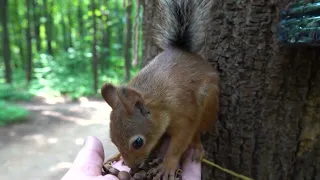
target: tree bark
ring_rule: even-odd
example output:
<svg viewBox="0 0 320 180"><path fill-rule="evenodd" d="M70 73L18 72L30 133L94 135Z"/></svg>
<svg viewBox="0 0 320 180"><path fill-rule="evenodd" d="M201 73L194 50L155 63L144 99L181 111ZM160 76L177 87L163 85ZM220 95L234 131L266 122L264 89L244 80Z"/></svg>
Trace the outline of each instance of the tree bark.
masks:
<svg viewBox="0 0 320 180"><path fill-rule="evenodd" d="M68 37L66 25L65 18L61 18L61 22L63 37L64 37L63 40L63 46L65 51L68 51L69 46Z"/></svg>
<svg viewBox="0 0 320 180"><path fill-rule="evenodd" d="M132 66L135 67L139 64L139 54L140 38L140 18L141 0L136 0L137 4L136 14L134 28L134 48L133 53L134 51L134 56L132 62Z"/></svg>
<svg viewBox="0 0 320 180"><path fill-rule="evenodd" d="M115 6L115 11L116 17L119 17L117 23L115 25L115 30L116 28L119 33L116 37L118 39L116 40L118 45L119 44L120 45L118 49L118 54L116 55L121 56L123 55L124 43L124 32L125 34L124 28L124 24L121 17L122 17L122 13L121 10L122 8L120 7L118 1ZM122 1L125 2L125 0Z"/></svg>
<svg viewBox="0 0 320 180"><path fill-rule="evenodd" d="M101 57L100 64L101 73L102 72L104 72L104 69L108 69L110 64L109 61L111 56L110 55L110 36L111 32L110 30L111 26L106 23L107 25L103 27L105 27L102 40L103 40L102 45L103 43L103 53ZM106 18L109 19L109 17Z"/></svg>
<svg viewBox="0 0 320 180"><path fill-rule="evenodd" d="M46 20L45 30L46 34L47 46L47 52L48 54L53 55L52 44L52 18L53 20L51 13L51 11L53 3L52 0L49 6L48 4L48 0L43 0L45 14Z"/></svg>
<svg viewBox="0 0 320 180"><path fill-rule="evenodd" d="M35 32L36 46L38 52L42 51L41 50L41 46L40 29L40 19L39 19L41 14L39 13L38 8L37 6L40 4L37 4L36 0L32 0L33 8L33 14L34 28Z"/></svg>
<svg viewBox="0 0 320 180"><path fill-rule="evenodd" d="M26 43L27 41L26 47L27 51L26 72L26 79L28 83L31 81L32 77L32 54L31 31L31 21L30 6L31 2L30 0L26 0L26 6L27 4L26 11L27 24L26 33Z"/></svg>
<svg viewBox="0 0 320 180"><path fill-rule="evenodd" d="M208 38L202 54L219 70L221 78L220 115L216 130L202 136L206 153L205 157L221 166L258 180L311 180L320 179L320 144L319 140L320 132L320 92L320 53L319 49L307 47L295 48L286 47L279 43L277 37L277 27L280 21L280 13L290 1L228 1L216 0L212 13L213 21L207 26ZM144 65L158 54L160 50L154 43L152 37L153 33L150 29L157 16L154 5L154 1L148 1L145 5L143 30L144 36ZM237 179L217 169L203 164L202 169L202 179Z"/></svg>
<svg viewBox="0 0 320 180"><path fill-rule="evenodd" d="M19 60L21 61L16 61L15 64L18 64L18 67L16 65L15 68L19 68L25 69L25 64L26 64L25 60L25 56L24 45L25 38L23 38L25 30L25 29L22 28L21 21L21 19L18 15L14 22L16 25L17 23L17 29L14 31L15 35L12 41L17 44L17 45L19 48L19 53L20 57ZM15 0L14 2L14 6L18 7L20 3L19 4L18 0ZM19 8L17 8L16 13L18 13Z"/></svg>
<svg viewBox="0 0 320 180"><path fill-rule="evenodd" d="M68 27L69 33L68 32L69 36L69 47L73 47L72 31L73 25L72 21L74 20L72 20L71 11L72 7L70 7L68 13L67 12L68 21L69 29ZM72 6L71 4L70 6Z"/></svg>
<svg viewBox="0 0 320 180"><path fill-rule="evenodd" d="M93 78L93 92L96 93L98 88L98 60L96 47L97 43L97 25L95 13L94 14L96 7L95 0L92 0L91 9L92 7L93 17L93 52L92 62Z"/></svg>
<svg viewBox="0 0 320 180"><path fill-rule="evenodd" d="M131 58L131 56L130 51L132 46L131 42L132 34L132 25L131 16L132 8L132 4L131 0L127 0L126 17L126 38L125 55L125 80L126 82L130 80Z"/></svg>
<svg viewBox="0 0 320 180"><path fill-rule="evenodd" d="M77 15L79 26L79 33L81 38L85 37L84 36L84 24L83 15L82 4L82 0L79 0L78 4L78 8Z"/></svg>
<svg viewBox="0 0 320 180"><path fill-rule="evenodd" d="M145 0L143 2L144 11L143 12L142 32L143 40L143 49L142 66L144 66L158 54L161 50L155 43L154 40L153 36L155 33L153 28L156 22L157 22L156 17L157 14L155 10L156 6L156 1L158 0L153 0L149 1Z"/></svg>
<svg viewBox="0 0 320 180"><path fill-rule="evenodd" d="M6 0L1 0L1 12L2 32L3 49L3 53L5 65L5 77L6 83L11 83L12 81L11 61L11 56L10 43L10 39L8 29L8 1Z"/></svg>

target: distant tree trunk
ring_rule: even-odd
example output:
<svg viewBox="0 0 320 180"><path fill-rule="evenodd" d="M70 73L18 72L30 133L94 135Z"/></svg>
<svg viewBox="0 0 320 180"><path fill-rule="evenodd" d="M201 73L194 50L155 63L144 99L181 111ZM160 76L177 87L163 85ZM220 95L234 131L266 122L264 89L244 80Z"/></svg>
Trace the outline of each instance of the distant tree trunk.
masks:
<svg viewBox="0 0 320 180"><path fill-rule="evenodd" d="M21 19L18 15L14 22L16 25L17 23L17 29L14 31L16 35L13 38L14 43L16 43L19 49L19 53L20 57L19 60L21 61L16 61L15 64L19 64L18 67L18 68L22 68L25 69L25 53L24 48L25 42L24 44L25 39L23 38L24 36L25 29L22 28L21 21ZM19 0L15 0L14 2L14 6L18 7L20 3ZM17 8L15 12L16 13L18 13L19 8ZM17 66L14 67L17 68Z"/></svg>
<svg viewBox="0 0 320 180"><path fill-rule="evenodd" d="M26 71L26 79L28 83L31 81L32 75L32 52L31 35L31 21L30 6L31 2L30 0L26 0L26 6L27 4L26 10L27 24L26 33L26 37L27 45L26 43L27 50L27 54Z"/></svg>
<svg viewBox="0 0 320 180"><path fill-rule="evenodd" d="M84 36L84 24L83 15L82 4L82 0L79 0L78 4L78 8L77 15L79 25L78 29L79 27L79 33L81 38L85 37Z"/></svg>
<svg viewBox="0 0 320 180"><path fill-rule="evenodd" d="M5 75L6 83L11 83L12 81L11 61L11 59L10 41L8 29L8 1L6 0L1 0L1 15L2 29L3 53L5 65Z"/></svg>
<svg viewBox="0 0 320 180"><path fill-rule="evenodd" d="M139 64L139 54L140 38L140 18L141 0L136 0L137 4L137 8L136 13L137 13L135 18L134 33L134 48L133 53L134 51L134 56L132 62L132 66L135 67Z"/></svg>
<svg viewBox="0 0 320 180"><path fill-rule="evenodd" d="M92 61L93 79L93 87L94 93L96 93L98 88L98 60L96 47L97 43L97 25L95 13L94 14L96 7L95 0L91 0L92 4L91 4L93 15L93 54Z"/></svg>
<svg viewBox="0 0 320 180"><path fill-rule="evenodd" d="M132 4L131 0L127 0L126 17L126 38L125 55L125 81L128 81L130 78L131 61L131 57L130 52L132 44L131 45L132 31L132 25L131 16L132 8Z"/></svg>
<svg viewBox="0 0 320 180"><path fill-rule="evenodd" d="M52 16L51 12L52 6L49 6L52 5L52 1L48 6L48 0L43 0L45 15L46 19L47 17L45 28L47 44L47 50L48 54L53 55L52 44Z"/></svg>
<svg viewBox="0 0 320 180"><path fill-rule="evenodd" d="M120 44L119 51L118 49L118 53L117 55L121 56L123 55L124 43L124 32L125 34L124 28L124 24L122 20L122 16L121 7L119 7L119 3L116 3L116 9L115 7L116 15L117 19L118 17L118 21L115 25L116 31L120 33L116 36L117 40L117 43Z"/></svg>
<svg viewBox="0 0 320 180"><path fill-rule="evenodd" d="M69 36L69 47L73 47L72 31L73 25L72 23L73 19L72 21L71 10L71 6L68 11L67 18L68 16L69 29L68 27L69 33L68 32Z"/></svg>
<svg viewBox="0 0 320 180"><path fill-rule="evenodd" d="M110 52L110 36L111 32L110 30L110 26L107 24L105 27L105 29L103 35L102 41L103 47L103 53L101 57L100 64L100 69L102 73L106 67L107 70L109 68Z"/></svg>
<svg viewBox="0 0 320 180"><path fill-rule="evenodd" d="M105 69L108 69L110 64L111 54L110 48L111 36L111 26L108 22L110 21L110 14L106 12L103 12L101 18L102 24L104 24L103 28L102 39L102 50L100 60L100 71L103 73ZM102 1L102 2L107 4L107 9L109 9L110 8L107 2L103 0Z"/></svg>
<svg viewBox="0 0 320 180"><path fill-rule="evenodd" d="M40 52L41 51L41 47L40 30L40 14L37 6L39 5L36 0L32 0L33 8L33 16L35 36L36 42L36 46L37 52Z"/></svg>
<svg viewBox="0 0 320 180"><path fill-rule="evenodd" d="M203 55L219 69L221 78L220 116L217 125L217 134L213 131L203 136L204 147L206 151L206 158L224 167L257 180L313 180L320 179L320 92L320 49L306 47L296 48L285 47L278 42L277 35L277 27L280 21L280 12L291 0L277 1L250 1L242 2L217 0L212 12L213 22L208 24L207 31L209 33ZM143 30L144 42L144 65L160 52L152 39L153 32L150 27L158 15L155 10L154 1L145 2ZM202 164L202 179L210 180L215 179L237 179L213 167Z"/></svg>
<svg viewBox="0 0 320 180"><path fill-rule="evenodd" d="M66 25L65 18L63 18L62 17L61 22L63 37L63 46L65 51L67 51L69 47L68 42L69 44L68 39L68 37Z"/></svg>
<svg viewBox="0 0 320 180"><path fill-rule="evenodd" d="M24 43L24 37L23 40L21 36L17 36L19 37L15 38L15 43L18 45L19 49L20 61L20 65L19 67L24 69L25 67L25 56L24 45L23 41ZM23 30L21 25L19 23L18 27L18 31L17 34L24 34L24 30Z"/></svg>

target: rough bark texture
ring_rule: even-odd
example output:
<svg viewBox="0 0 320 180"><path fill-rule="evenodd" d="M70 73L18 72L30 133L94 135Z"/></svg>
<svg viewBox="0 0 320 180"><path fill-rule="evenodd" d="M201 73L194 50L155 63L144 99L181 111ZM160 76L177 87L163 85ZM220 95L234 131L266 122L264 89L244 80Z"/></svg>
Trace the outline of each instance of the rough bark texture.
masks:
<svg viewBox="0 0 320 180"><path fill-rule="evenodd" d="M280 12L291 0L274 1L215 0L215 7L212 12L213 22L207 26L209 35L203 55L216 66L221 74L221 94L220 101L221 109L216 132L207 133L203 138L205 146L207 159L211 160L224 167L255 179L284 180L313 180L320 179L320 144L318 139L320 134L320 77L320 49L304 48L293 48L285 47L278 43L277 36L277 26L280 20ZM153 34L151 27L156 18L154 7L154 1L145 2L143 30L144 36L144 64L151 60L160 50L151 38ZM203 164L202 168L203 174L202 179L237 179L221 171Z"/></svg>
<svg viewBox="0 0 320 180"><path fill-rule="evenodd" d="M2 32L2 44L5 68L5 75L6 83L11 83L12 79L11 63L10 44L9 34L8 27L8 10L7 5L8 7L8 1L6 0L2 0L0 4L2 8L1 12L1 16Z"/></svg>
<svg viewBox="0 0 320 180"><path fill-rule="evenodd" d="M140 18L141 0L136 0L137 6L135 19L134 24L134 51L133 49L134 56L132 62L132 66L135 67L138 65L139 61L139 55L140 37L140 26L141 26L140 22Z"/></svg>

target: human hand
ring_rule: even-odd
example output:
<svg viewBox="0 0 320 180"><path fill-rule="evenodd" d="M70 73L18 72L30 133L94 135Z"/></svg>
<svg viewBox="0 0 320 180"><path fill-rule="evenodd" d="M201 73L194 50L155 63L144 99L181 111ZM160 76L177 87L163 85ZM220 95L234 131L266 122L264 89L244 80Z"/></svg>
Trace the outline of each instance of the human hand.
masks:
<svg viewBox="0 0 320 180"><path fill-rule="evenodd" d="M102 144L100 140L95 137L88 136L83 147L77 155L74 161L72 166L69 170L63 177L61 180L75 180L73 179L82 180L119 180L116 176L109 174L102 176L102 168L104 161L104 152Z"/></svg>
<svg viewBox="0 0 320 180"><path fill-rule="evenodd" d="M75 179L82 180L120 180L116 176L109 174L102 176L101 172L103 164L104 158L104 152L102 144L97 138L93 137L88 137L83 148L80 151L75 159L73 165L70 169L61 180L71 180ZM201 180L201 163L192 162L192 157L193 149L189 149L186 153L181 169L182 169L182 180ZM123 159L120 159L118 162L112 163L112 166L120 171L125 171L129 172L130 168L124 165L123 164ZM161 148L163 153L167 149L168 141L165 141Z"/></svg>

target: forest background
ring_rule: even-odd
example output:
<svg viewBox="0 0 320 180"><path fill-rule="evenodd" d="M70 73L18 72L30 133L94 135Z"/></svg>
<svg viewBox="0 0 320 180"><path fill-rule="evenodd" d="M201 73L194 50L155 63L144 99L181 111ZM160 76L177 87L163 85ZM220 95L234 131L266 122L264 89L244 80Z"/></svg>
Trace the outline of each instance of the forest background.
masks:
<svg viewBox="0 0 320 180"><path fill-rule="evenodd" d="M107 81L116 84L125 83L140 69L141 47L142 35L141 31L142 9L139 1L123 0L39 0L2 0L0 5L1 9L0 44L0 126L11 122L24 120L28 115L28 111L13 103L17 101L30 101L36 97L47 96L63 96L72 100L85 96L97 96L101 85Z"/></svg>

